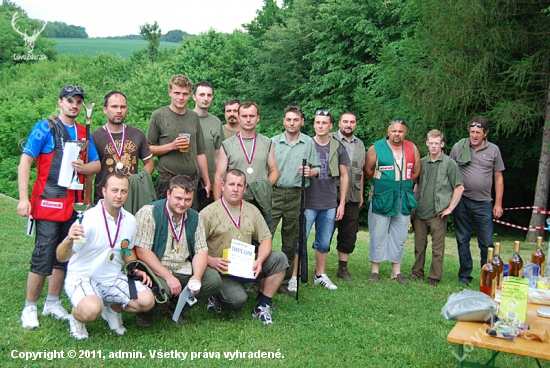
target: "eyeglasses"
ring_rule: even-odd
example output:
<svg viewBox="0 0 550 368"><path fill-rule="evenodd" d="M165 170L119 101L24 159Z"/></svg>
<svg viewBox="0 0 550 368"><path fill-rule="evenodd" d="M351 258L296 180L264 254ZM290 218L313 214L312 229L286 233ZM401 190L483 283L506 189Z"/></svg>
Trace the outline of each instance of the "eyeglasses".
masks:
<svg viewBox="0 0 550 368"><path fill-rule="evenodd" d="M64 87L64 91L69 92L69 93L75 90L80 93L84 93L84 89L82 87L69 85Z"/></svg>
<svg viewBox="0 0 550 368"><path fill-rule="evenodd" d="M328 110L320 109L315 112L315 115L318 115L331 116L330 112Z"/></svg>
<svg viewBox="0 0 550 368"><path fill-rule="evenodd" d="M469 127L475 127L485 129L485 126L483 124L479 123L477 123L473 122L469 124Z"/></svg>
<svg viewBox="0 0 550 368"><path fill-rule="evenodd" d="M401 120L394 120L390 122L389 125L398 124L404 125L405 127L405 123Z"/></svg>

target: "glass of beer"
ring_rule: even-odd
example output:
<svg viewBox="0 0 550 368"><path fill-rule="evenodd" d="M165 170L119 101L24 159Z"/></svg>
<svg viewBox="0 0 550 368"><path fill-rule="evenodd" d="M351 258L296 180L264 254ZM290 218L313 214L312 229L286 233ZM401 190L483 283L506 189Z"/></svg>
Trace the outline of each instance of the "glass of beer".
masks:
<svg viewBox="0 0 550 368"><path fill-rule="evenodd" d="M186 133L179 133L179 136L182 137L187 137L188 142L188 146L185 148L180 148L180 152L188 152L189 148L190 141L191 135L192 134Z"/></svg>

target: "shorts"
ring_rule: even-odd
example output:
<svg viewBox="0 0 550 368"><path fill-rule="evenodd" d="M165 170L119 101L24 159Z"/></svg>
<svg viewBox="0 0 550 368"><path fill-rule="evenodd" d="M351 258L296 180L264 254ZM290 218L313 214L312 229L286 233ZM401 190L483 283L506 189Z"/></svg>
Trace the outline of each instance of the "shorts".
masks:
<svg viewBox="0 0 550 368"><path fill-rule="evenodd" d="M101 298L106 303L121 304L124 309L130 301L130 295L127 276L121 272L113 283L109 285L97 283L89 277L65 279L65 291L73 306L77 307L80 301L85 297L91 295L95 295ZM137 293L148 290L148 288L140 282L136 281L136 289Z"/></svg>
<svg viewBox="0 0 550 368"><path fill-rule="evenodd" d="M36 220L36 233L35 244L30 263L30 272L44 276L51 276L53 268L65 271L67 267L67 262L58 262L56 255L56 251L57 247L67 235L70 228L76 219L76 212L68 221L63 222L59 222L40 220Z"/></svg>

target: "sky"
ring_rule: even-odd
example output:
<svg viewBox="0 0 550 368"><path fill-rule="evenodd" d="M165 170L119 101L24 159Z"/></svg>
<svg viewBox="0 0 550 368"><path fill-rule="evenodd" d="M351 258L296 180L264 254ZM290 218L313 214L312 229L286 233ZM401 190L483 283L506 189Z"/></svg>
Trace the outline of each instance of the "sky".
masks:
<svg viewBox="0 0 550 368"><path fill-rule="evenodd" d="M213 29L220 32L230 33L236 29L242 30L241 24L250 22L256 16L256 12L263 6L263 0L156 0L152 1L120 0L90 0L86 1L54 0L12 0L24 10L30 18L48 21L58 21L72 25L84 27L89 37L122 36L132 34L139 34L139 26L146 23L153 24L156 20L163 34L169 31L178 29L191 34L198 34Z"/></svg>

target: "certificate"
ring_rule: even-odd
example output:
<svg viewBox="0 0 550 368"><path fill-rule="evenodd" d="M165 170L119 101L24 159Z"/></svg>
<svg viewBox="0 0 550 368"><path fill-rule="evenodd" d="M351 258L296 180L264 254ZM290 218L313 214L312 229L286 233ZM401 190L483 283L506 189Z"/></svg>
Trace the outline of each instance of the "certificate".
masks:
<svg viewBox="0 0 550 368"><path fill-rule="evenodd" d="M250 279L254 279L253 264L255 257L255 247L252 245L232 238L231 247L223 251L223 258L226 258L230 260L228 267L228 274L233 276Z"/></svg>

